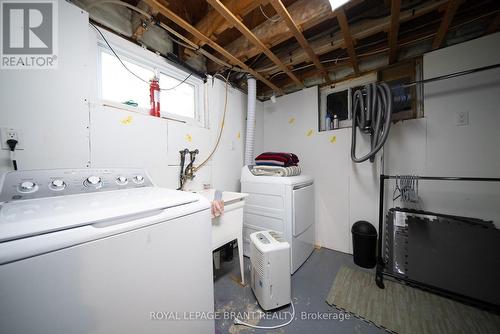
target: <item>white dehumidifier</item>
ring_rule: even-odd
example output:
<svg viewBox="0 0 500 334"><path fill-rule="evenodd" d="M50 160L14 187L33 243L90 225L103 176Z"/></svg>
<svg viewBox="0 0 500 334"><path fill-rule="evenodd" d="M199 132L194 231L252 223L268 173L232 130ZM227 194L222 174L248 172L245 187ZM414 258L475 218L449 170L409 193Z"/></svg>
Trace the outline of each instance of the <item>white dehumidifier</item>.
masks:
<svg viewBox="0 0 500 334"><path fill-rule="evenodd" d="M250 234L251 246L250 250L251 272L251 287L262 309L266 311L290 304L291 300L291 285L290 262L290 245L278 233L271 231L261 231Z"/></svg>

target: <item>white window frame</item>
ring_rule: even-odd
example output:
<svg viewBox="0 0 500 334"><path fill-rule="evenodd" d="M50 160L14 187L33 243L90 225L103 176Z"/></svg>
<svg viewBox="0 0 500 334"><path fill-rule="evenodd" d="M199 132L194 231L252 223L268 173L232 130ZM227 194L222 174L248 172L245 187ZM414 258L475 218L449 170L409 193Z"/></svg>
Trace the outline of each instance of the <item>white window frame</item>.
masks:
<svg viewBox="0 0 500 334"><path fill-rule="evenodd" d="M173 65L161 56L139 46L131 43L113 34L107 32L103 32L110 45L122 60L130 62L142 67L170 76L180 81L185 80L189 73ZM208 117L204 103L204 81L192 74L184 83L194 86L195 100L194 102L195 112L194 118L182 116L172 113L162 112L162 118L170 119L182 122L189 125L207 128L208 122ZM98 97L102 105L109 105L123 109L139 112L146 115L149 115L149 109L138 107L127 106L116 101L103 100L101 80L102 76L101 70L102 66L101 56L102 52L106 52L114 56L112 52L99 35L97 43L97 67L98 89ZM170 87L161 87L165 89Z"/></svg>

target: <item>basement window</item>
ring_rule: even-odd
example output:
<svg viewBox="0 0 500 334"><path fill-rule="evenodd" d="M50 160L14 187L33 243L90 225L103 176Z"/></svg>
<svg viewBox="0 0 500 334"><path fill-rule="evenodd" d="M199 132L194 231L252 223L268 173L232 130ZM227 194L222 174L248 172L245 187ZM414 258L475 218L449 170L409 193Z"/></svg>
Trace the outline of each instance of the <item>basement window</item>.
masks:
<svg viewBox="0 0 500 334"><path fill-rule="evenodd" d="M100 46L100 95L103 103L108 103L114 106L120 106L128 109L132 108L141 113L148 114L150 109L149 82L158 72L161 92L160 97L161 116L182 121L187 123L205 126L205 118L203 106L203 81L193 76L186 79L190 74L168 64L159 64L145 60L147 58L140 55L135 55L128 52L122 52L114 48L124 64L133 74L127 70L107 47Z"/></svg>
<svg viewBox="0 0 500 334"><path fill-rule="evenodd" d="M186 82L181 84L182 81L162 73L160 75L160 87L166 89L175 87L174 89L161 91L160 94L160 107L162 113L170 113L189 118L195 118L195 103L196 97L195 86Z"/></svg>
<svg viewBox="0 0 500 334"><path fill-rule="evenodd" d="M149 110L150 105L149 96L149 84L141 81L126 70L115 56L107 52L103 51L101 54L101 94L103 100L120 103L136 103L140 109ZM135 74L147 82L154 76L154 71L126 60L122 59L123 63Z"/></svg>

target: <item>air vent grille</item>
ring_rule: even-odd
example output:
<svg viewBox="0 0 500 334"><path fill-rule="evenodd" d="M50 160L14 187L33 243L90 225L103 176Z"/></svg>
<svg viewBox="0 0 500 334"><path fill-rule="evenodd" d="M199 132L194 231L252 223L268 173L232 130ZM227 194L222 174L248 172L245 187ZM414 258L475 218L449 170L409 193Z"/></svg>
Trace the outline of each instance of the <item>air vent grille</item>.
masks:
<svg viewBox="0 0 500 334"><path fill-rule="evenodd" d="M256 248L254 244L252 244L252 250L253 254L252 259L252 265L257 273L262 279L264 276L264 257L261 251Z"/></svg>

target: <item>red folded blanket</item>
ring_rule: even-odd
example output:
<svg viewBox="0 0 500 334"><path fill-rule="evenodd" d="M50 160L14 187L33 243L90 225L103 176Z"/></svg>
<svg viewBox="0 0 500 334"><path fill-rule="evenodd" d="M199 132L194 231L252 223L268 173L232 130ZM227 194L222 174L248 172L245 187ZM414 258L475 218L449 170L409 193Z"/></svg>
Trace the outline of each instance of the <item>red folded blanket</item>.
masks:
<svg viewBox="0 0 500 334"><path fill-rule="evenodd" d="M293 153L271 152L264 152L255 158L256 164L269 164L278 165L286 167L291 166L296 166L299 161L298 157Z"/></svg>

